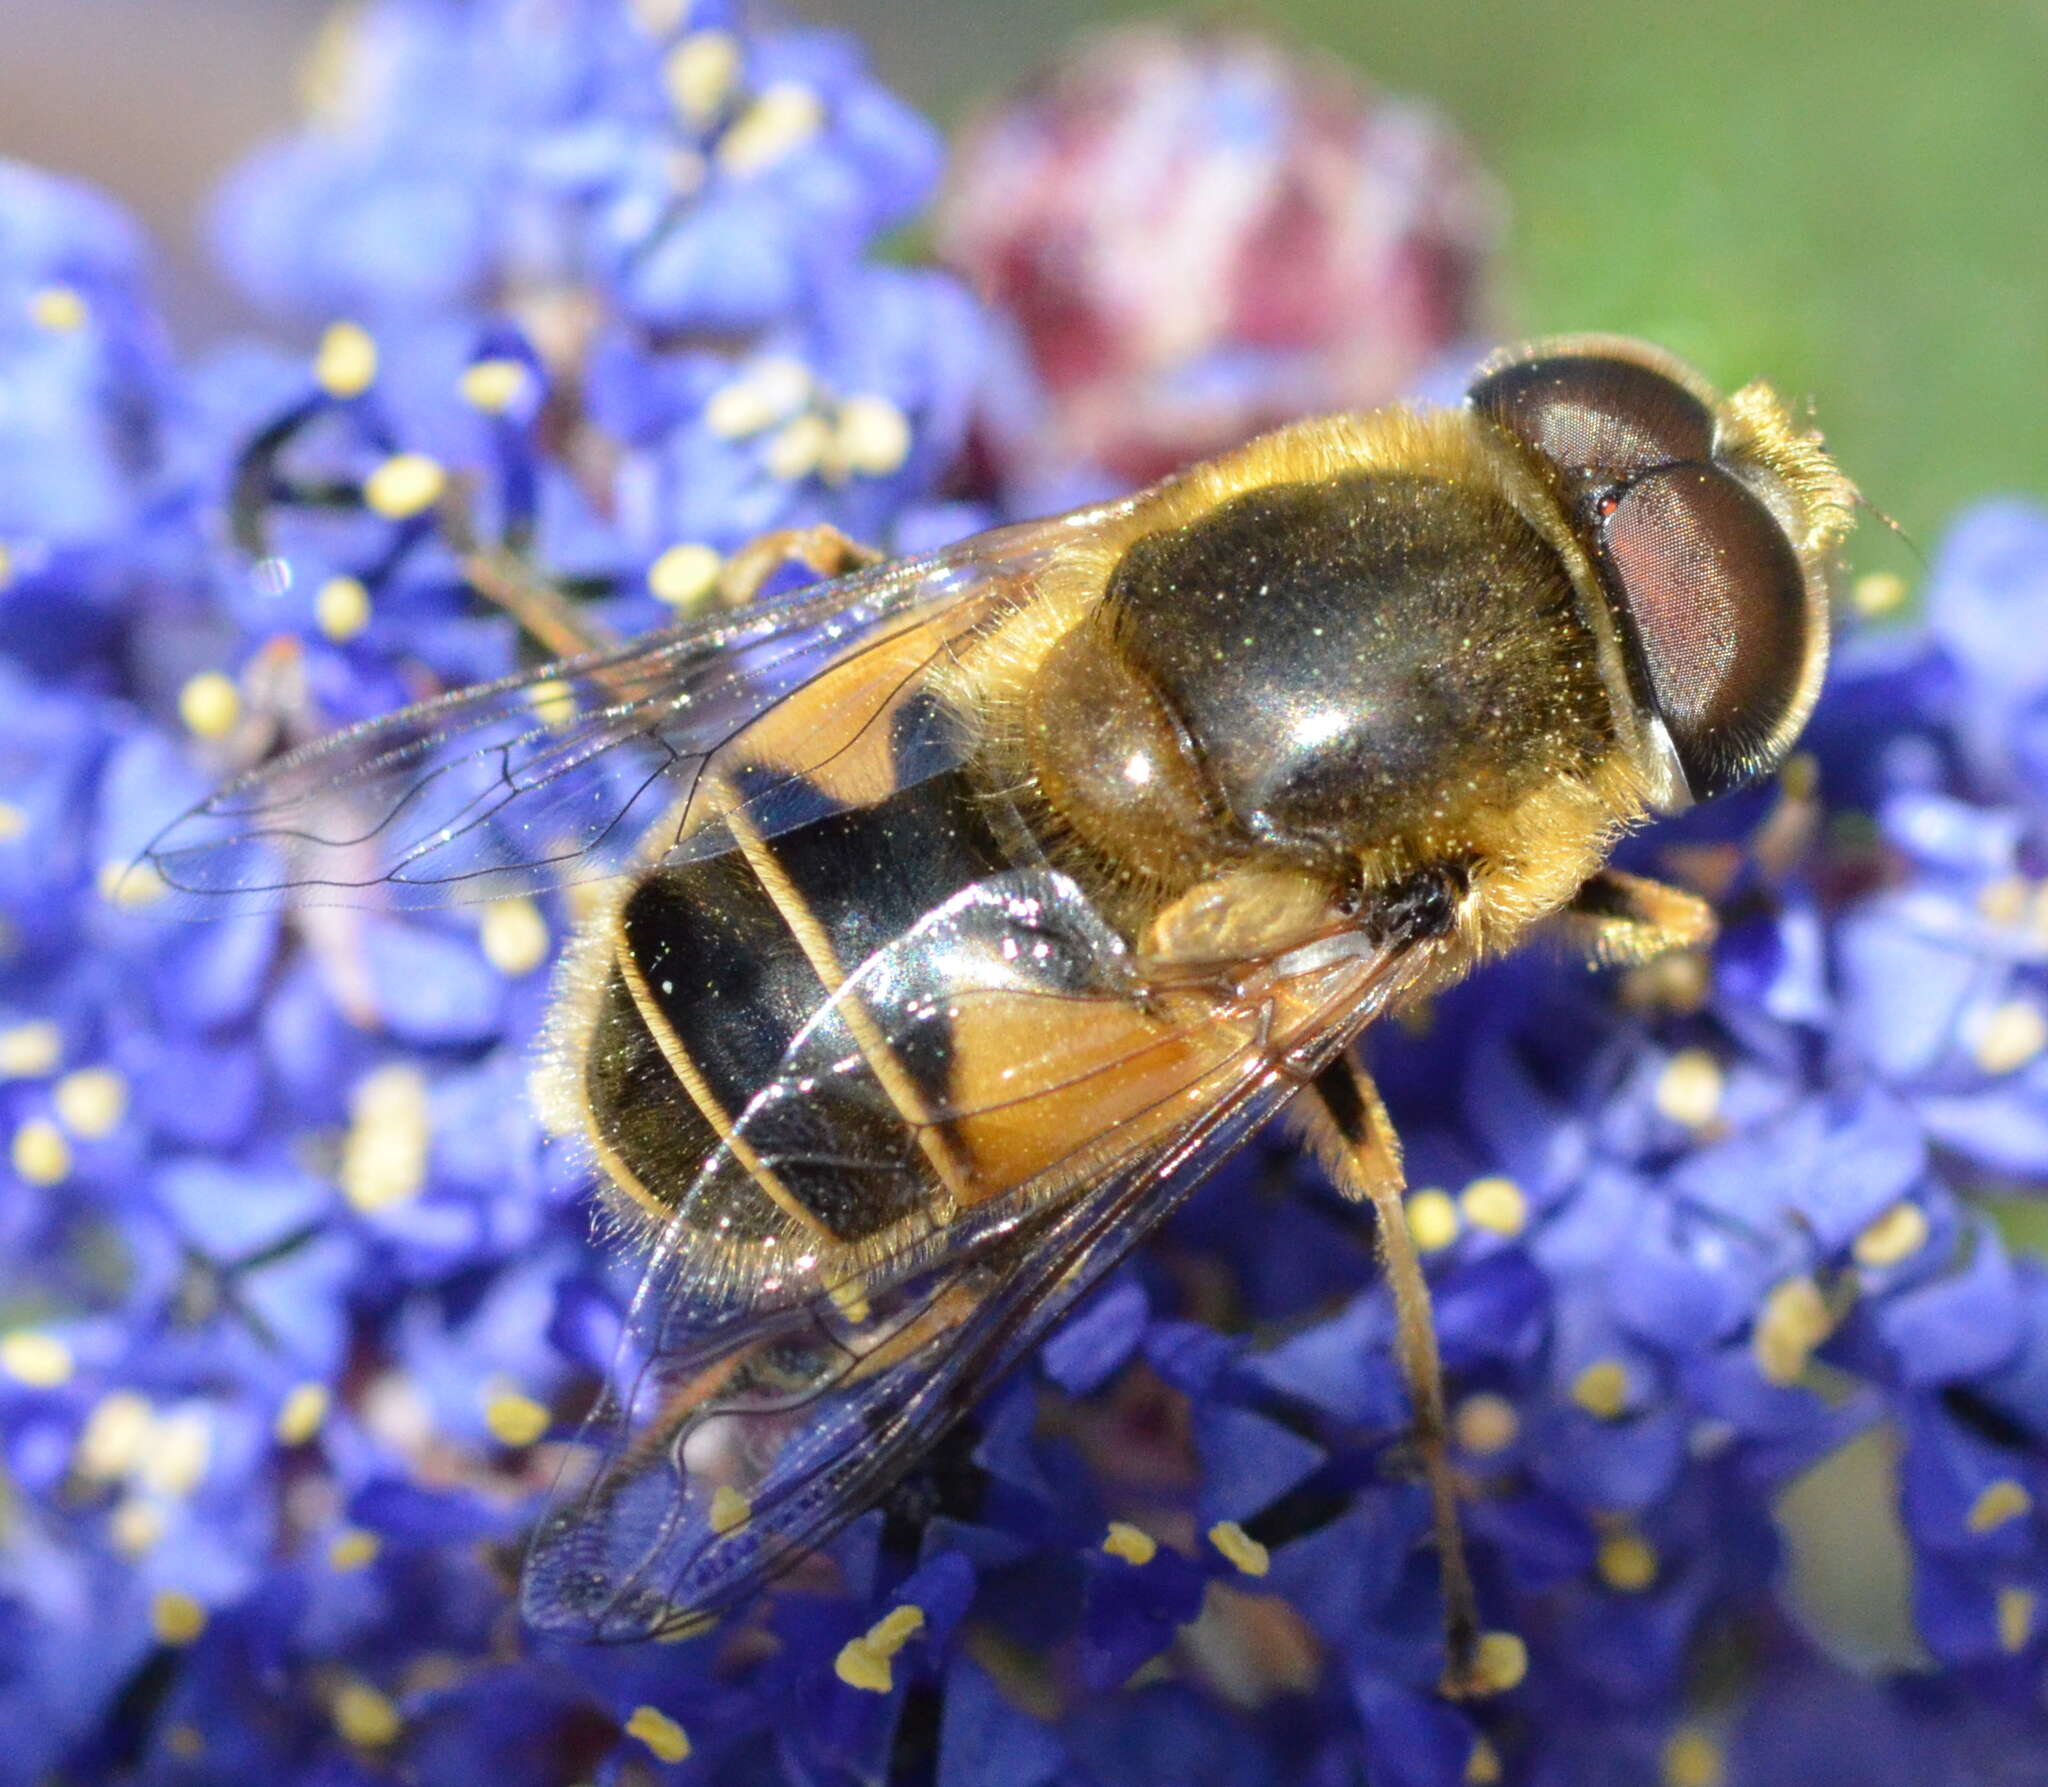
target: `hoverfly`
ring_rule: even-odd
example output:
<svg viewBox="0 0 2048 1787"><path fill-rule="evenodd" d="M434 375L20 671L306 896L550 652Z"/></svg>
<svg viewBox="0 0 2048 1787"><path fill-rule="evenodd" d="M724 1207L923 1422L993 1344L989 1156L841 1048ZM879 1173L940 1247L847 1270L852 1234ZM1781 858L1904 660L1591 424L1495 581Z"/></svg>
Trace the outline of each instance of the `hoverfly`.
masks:
<svg viewBox="0 0 2048 1787"><path fill-rule="evenodd" d="M573 1106L614 1208L652 1252L631 1316L632 1366L592 1418L594 1468L564 1482L530 1545L522 1601L531 1622L611 1638L673 1634L736 1602L872 1501L1236 1145L1288 1110L1345 1191L1376 1206L1441 1550L1454 1683L1469 1663L1477 1620L1459 1542L1427 1292L1402 1220L1399 1147L1354 1040L1554 917L1599 960L1634 960L1709 936L1712 914L1695 898L1604 866L1622 830L1763 775L1781 762L1814 703L1826 656L1831 564L1856 492L1765 384L1721 397L1673 358L1625 339L1580 336L1519 347L1480 367L1460 407L1331 417L1287 427L1134 496L982 536L416 707L261 766L174 825L149 852L166 882L210 900L431 903L603 880L602 898L567 954L551 1041L554 1095Z"/></svg>

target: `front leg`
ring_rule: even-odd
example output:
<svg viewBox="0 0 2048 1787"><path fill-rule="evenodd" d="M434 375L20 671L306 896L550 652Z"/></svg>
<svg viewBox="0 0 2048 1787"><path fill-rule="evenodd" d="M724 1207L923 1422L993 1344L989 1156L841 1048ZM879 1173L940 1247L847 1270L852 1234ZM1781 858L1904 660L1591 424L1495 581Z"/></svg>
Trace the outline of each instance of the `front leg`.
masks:
<svg viewBox="0 0 2048 1787"><path fill-rule="evenodd" d="M1587 879L1566 907L1563 920L1567 936L1595 965L1620 966L1639 964L1671 951L1705 946L1715 935L1716 921L1711 907L1697 896L1656 881L1606 867Z"/></svg>
<svg viewBox="0 0 2048 1787"><path fill-rule="evenodd" d="M1476 1597L1465 1556L1449 1444L1440 1359L1428 1287L1406 1219L1400 1146L1377 1089L1368 1072L1348 1052L1321 1071L1295 1109L1310 1146L1345 1196L1373 1205L1381 1258L1396 1305L1398 1354L1411 1404L1415 1448L1422 1459L1431 1495L1444 1602L1447 1661L1443 1689L1454 1696L1488 1691L1480 1667L1480 1628Z"/></svg>

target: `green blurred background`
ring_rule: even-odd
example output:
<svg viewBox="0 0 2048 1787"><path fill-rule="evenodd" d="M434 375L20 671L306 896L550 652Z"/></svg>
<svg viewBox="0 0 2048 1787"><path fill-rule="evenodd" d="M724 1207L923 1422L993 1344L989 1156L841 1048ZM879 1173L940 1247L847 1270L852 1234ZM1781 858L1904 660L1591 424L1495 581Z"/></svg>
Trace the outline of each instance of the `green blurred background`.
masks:
<svg viewBox="0 0 2048 1787"><path fill-rule="evenodd" d="M1831 7L1772 0L1624 7L1545 0L1270 0L1262 8L1205 11L1326 46L1390 89L1429 96L1461 122L1513 200L1502 330L1619 329L1661 339L1725 383L1762 373L1813 405L1842 459L1873 499L1926 541L1956 504L1994 489L2048 490L2048 6L2010 1L1939 9L1900 0ZM234 314L205 281L190 221L200 193L237 149L287 120L295 103L294 67L325 8L312 0L0 0L0 150L91 174L137 205L170 243L169 279L189 336ZM795 10L861 30L893 83L949 123L1090 21L1161 13L1159 5L801 0Z"/></svg>

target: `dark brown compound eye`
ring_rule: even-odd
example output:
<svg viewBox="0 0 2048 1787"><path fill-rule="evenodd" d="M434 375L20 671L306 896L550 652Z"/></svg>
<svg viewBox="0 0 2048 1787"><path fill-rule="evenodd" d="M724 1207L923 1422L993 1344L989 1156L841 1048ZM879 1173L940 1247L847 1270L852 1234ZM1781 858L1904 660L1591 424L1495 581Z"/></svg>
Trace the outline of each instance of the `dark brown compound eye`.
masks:
<svg viewBox="0 0 2048 1787"><path fill-rule="evenodd" d="M1712 457L1714 422L1708 407L1682 384L1649 366L1614 356L1561 353L1511 364L1479 381L1470 392L1471 405L1521 442L1570 508L1598 498L1603 491L1654 468L1678 461L1703 461Z"/></svg>
<svg viewBox="0 0 2048 1787"><path fill-rule="evenodd" d="M1695 799L1705 799L1765 772L1807 685L1811 656L1819 647L1799 557L1771 510L1738 479L1712 465L1680 464L1648 472L1620 492L1620 501L1600 526L1600 556L1638 653L1652 708L1665 723Z"/></svg>

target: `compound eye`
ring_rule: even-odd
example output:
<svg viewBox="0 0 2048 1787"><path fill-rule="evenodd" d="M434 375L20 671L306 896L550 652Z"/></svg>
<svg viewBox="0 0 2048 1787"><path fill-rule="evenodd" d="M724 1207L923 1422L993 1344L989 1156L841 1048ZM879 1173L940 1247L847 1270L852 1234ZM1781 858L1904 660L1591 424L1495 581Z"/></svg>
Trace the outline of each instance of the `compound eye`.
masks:
<svg viewBox="0 0 2048 1787"><path fill-rule="evenodd" d="M1782 527L1763 502L1736 478L1712 466L1685 463L1650 471L1628 486L1600 528L1601 553L1640 654L1654 709L1666 725L1695 799L1708 798L1767 772L1811 684L1812 657L1825 643L1809 609L1803 566Z"/></svg>
<svg viewBox="0 0 2048 1787"><path fill-rule="evenodd" d="M1712 457L1714 425L1708 406L1681 384L1649 366L1614 356L1563 353L1512 364L1484 378L1470 390L1472 405L1528 447L1571 507L1655 467L1679 461L1703 461Z"/></svg>

